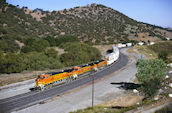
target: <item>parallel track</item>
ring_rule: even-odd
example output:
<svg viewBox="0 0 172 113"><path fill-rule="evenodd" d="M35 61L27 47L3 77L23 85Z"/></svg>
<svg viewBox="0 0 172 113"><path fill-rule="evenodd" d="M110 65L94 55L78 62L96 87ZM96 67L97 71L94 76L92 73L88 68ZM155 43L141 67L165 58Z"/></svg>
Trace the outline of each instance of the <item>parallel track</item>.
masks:
<svg viewBox="0 0 172 113"><path fill-rule="evenodd" d="M36 104L40 102L42 102L51 98L54 97L61 95L66 92L70 90L85 84L90 82L91 80L92 82L92 75L94 76L94 80L96 80L103 77L104 76L108 75L118 70L127 64L128 60L128 58L124 55L120 53L120 58L112 65L111 66L104 69L95 73L91 74L87 76L85 76L74 81L70 82L69 83L54 87L41 92L30 92L23 94L22 94L12 97L0 100L0 113L8 113L12 111L18 110L32 105Z"/></svg>

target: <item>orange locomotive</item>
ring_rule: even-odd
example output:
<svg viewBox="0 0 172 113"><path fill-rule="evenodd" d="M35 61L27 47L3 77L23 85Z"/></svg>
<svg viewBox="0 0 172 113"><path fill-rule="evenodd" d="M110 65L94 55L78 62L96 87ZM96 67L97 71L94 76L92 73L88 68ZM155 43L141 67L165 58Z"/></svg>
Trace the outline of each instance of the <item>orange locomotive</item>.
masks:
<svg viewBox="0 0 172 113"><path fill-rule="evenodd" d="M103 67L107 65L107 60L105 59L101 59L103 60L100 60L96 62L85 65L80 66L76 66L71 69L64 70L59 72L52 72L44 74L38 75L37 79L36 80L35 88L38 89L43 90L47 87L55 84L58 84L70 81L71 80L75 80L78 76L82 74L93 70L97 70L99 68Z"/></svg>

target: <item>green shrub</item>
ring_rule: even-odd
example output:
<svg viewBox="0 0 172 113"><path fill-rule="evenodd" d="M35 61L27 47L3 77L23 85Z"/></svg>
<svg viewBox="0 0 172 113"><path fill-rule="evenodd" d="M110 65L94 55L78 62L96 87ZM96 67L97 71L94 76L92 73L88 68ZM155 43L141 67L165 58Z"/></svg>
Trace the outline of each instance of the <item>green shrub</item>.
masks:
<svg viewBox="0 0 172 113"><path fill-rule="evenodd" d="M25 65L26 64L22 63L22 58L19 54L13 53L8 53L4 56L2 57L4 58L0 57L4 60L0 62L1 64L0 69L1 67L0 72L1 73L17 73L23 71L25 69Z"/></svg>
<svg viewBox="0 0 172 113"><path fill-rule="evenodd" d="M26 64L26 70L38 70L53 69L57 69L63 67L63 66L57 59L50 57L47 56L43 53L31 52L27 54L25 54L25 58L23 59L25 64Z"/></svg>
<svg viewBox="0 0 172 113"><path fill-rule="evenodd" d="M19 54L13 53L8 53L4 56L2 52L0 50L0 73L19 73L25 70L40 70L51 69L55 69L62 68L63 66L60 61L56 58L50 57L44 54L45 53L38 52L40 53L36 52L32 52Z"/></svg>
<svg viewBox="0 0 172 113"><path fill-rule="evenodd" d="M56 42L55 38L49 36L43 39L46 40L49 42L49 43L51 47L56 46Z"/></svg>
<svg viewBox="0 0 172 113"><path fill-rule="evenodd" d="M1 46L2 49L5 53L10 52L18 52L20 48L19 48L18 44L15 44L17 43L13 40L9 39L5 39L1 40L2 43L1 44L2 48Z"/></svg>
<svg viewBox="0 0 172 113"><path fill-rule="evenodd" d="M46 56L54 58L58 59L58 52L53 48L49 48L45 50L45 55L48 55Z"/></svg>
<svg viewBox="0 0 172 113"><path fill-rule="evenodd" d="M77 37L71 36L59 36L56 40L56 46L60 46L62 44L69 42L79 42L79 39Z"/></svg>
<svg viewBox="0 0 172 113"><path fill-rule="evenodd" d="M60 57L61 62L68 66L76 65L85 63L93 61L95 61L101 58L101 54L100 54L99 50L86 44L74 42L72 43L66 43L60 46L62 48L66 51L68 52L63 54Z"/></svg>
<svg viewBox="0 0 172 113"><path fill-rule="evenodd" d="M43 52L46 48L50 46L48 41L46 40L41 39L37 39L37 40L33 38L30 38L25 41L25 45L21 50L21 52L26 53L34 51L39 52Z"/></svg>

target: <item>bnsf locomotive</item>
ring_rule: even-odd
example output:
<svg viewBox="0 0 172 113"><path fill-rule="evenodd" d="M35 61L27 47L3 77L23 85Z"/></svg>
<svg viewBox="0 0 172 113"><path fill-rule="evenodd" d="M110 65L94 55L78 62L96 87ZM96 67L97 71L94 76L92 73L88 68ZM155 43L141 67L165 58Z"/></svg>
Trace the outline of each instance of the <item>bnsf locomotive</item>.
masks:
<svg viewBox="0 0 172 113"><path fill-rule="evenodd" d="M110 65L116 61L119 57L119 49L117 47L113 46L112 45L113 49L113 52L105 56L105 58L101 60L88 64L80 66L76 66L70 69L63 70L59 72L52 72L39 75L38 76L36 79L35 89L43 90L48 87L50 87L55 84L60 84L66 82L70 82L68 81L74 80L81 75L87 72L89 72L95 70L95 71L99 69L100 68L104 67L108 65Z"/></svg>

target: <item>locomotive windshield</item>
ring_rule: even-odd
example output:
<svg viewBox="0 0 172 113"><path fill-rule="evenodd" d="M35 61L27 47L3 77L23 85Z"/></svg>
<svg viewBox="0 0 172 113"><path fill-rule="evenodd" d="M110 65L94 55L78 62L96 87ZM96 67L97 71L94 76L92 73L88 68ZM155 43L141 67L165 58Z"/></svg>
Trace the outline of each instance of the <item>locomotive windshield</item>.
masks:
<svg viewBox="0 0 172 113"><path fill-rule="evenodd" d="M43 79L46 78L42 75L39 75L38 77L39 79Z"/></svg>

